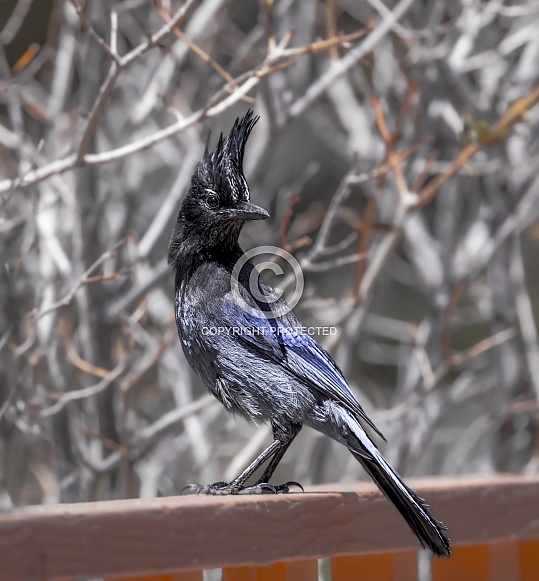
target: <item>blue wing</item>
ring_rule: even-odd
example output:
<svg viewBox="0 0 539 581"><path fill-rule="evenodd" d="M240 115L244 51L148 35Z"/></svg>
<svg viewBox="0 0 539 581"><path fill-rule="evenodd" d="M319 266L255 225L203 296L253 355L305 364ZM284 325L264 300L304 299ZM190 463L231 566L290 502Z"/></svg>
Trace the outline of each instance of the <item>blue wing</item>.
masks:
<svg viewBox="0 0 539 581"><path fill-rule="evenodd" d="M223 312L230 327L234 328L237 339L247 343L250 347L254 347L273 360L279 363L297 378L330 399L339 402L352 413L363 420L385 440L382 434L366 414L350 389L341 371L326 351L305 332L296 317L290 312L286 316L272 319L256 316L245 311L228 295L223 298Z"/></svg>

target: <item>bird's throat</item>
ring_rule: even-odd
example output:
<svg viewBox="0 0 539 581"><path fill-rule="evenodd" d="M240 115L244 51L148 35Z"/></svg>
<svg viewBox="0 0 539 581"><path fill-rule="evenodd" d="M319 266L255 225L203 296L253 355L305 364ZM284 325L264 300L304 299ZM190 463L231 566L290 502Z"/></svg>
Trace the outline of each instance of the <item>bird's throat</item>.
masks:
<svg viewBox="0 0 539 581"><path fill-rule="evenodd" d="M170 248L171 255L169 259L173 264L176 270L176 281L188 279L200 264L210 261L220 262L223 266L233 268L234 264L243 254L238 242L239 235L244 222L238 220L220 223L216 226L209 225L205 228L192 228L185 224L178 224L177 231Z"/></svg>

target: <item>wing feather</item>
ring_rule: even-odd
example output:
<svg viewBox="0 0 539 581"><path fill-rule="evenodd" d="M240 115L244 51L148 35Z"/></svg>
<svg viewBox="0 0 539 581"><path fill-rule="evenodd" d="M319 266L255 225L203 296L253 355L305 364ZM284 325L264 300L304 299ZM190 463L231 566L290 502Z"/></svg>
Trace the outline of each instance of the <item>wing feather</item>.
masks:
<svg viewBox="0 0 539 581"><path fill-rule="evenodd" d="M250 346L256 348L267 357L280 364L299 380L331 399L340 403L353 414L361 419L367 424L385 441L384 436L367 415L352 392L339 368L327 352L306 332L292 312L283 317L270 319L263 317L257 317L245 311L233 299L229 293L223 299L223 313L236 338Z"/></svg>

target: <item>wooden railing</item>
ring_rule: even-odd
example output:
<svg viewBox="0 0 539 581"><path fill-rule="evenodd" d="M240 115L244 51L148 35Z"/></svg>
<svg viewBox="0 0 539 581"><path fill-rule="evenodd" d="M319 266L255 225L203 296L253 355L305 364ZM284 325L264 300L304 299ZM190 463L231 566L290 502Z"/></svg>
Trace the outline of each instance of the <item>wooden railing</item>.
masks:
<svg viewBox="0 0 539 581"><path fill-rule="evenodd" d="M370 484L310 486L303 494L224 497L189 496L31 507L0 515L0 581L60 579L147 579L163 581L201 581L203 569L223 568L222 581L316 581L319 577L319 559L331 558L323 564L331 573L332 581L411 581L417 579L417 541L390 503ZM432 504L434 514L448 525L455 548L451 559L432 559L432 581L539 581L539 477L499 476L487 478L417 479L410 484Z"/></svg>

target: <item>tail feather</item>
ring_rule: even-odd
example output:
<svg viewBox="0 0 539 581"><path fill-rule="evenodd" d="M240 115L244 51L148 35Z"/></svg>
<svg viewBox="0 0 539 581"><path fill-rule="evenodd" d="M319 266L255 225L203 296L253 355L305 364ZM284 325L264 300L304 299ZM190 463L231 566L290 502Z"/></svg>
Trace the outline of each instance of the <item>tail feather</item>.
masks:
<svg viewBox="0 0 539 581"><path fill-rule="evenodd" d="M436 556L451 556L451 543L446 525L432 516L429 505L405 484L380 454L370 459L365 456L352 452L381 490L395 506L406 521L423 546L429 548Z"/></svg>
<svg viewBox="0 0 539 581"><path fill-rule="evenodd" d="M349 449L369 474L380 489L394 505L406 521L423 546L430 549L436 556L451 556L451 543L446 525L432 516L429 505L404 483L398 475L382 456L363 429L353 420L348 416L348 423L358 441L349 442Z"/></svg>

